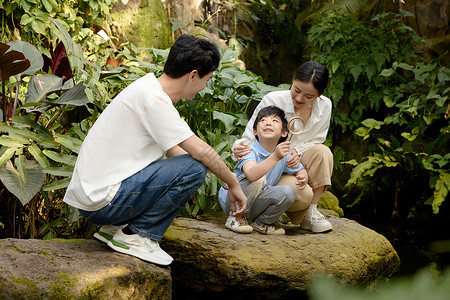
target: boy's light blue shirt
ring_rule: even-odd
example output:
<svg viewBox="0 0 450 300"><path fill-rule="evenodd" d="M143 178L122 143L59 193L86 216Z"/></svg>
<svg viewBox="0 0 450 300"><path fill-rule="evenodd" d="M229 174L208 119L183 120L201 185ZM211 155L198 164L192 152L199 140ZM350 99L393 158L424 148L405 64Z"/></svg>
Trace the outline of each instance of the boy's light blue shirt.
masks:
<svg viewBox="0 0 450 300"><path fill-rule="evenodd" d="M239 179L246 176L243 170L243 166L246 162L251 161L255 161L259 163L263 161L269 157L272 153L264 149L258 141L257 141L249 146L252 147L252 151L248 154L235 165L234 172ZM291 156L291 154L288 154L275 165L266 175L266 184L264 188L268 186L274 186L278 182L280 178L283 173L292 175L303 169L303 165L301 164L295 168L291 168L286 166L286 162ZM227 200L227 195L228 191L223 188L221 188L218 195L219 201L224 211L225 211L225 204Z"/></svg>

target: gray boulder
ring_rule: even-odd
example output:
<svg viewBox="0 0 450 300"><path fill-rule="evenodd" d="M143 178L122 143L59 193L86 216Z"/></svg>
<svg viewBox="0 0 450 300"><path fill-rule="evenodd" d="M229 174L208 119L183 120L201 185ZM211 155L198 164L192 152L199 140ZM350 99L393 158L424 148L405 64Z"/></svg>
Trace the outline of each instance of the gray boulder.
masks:
<svg viewBox="0 0 450 300"><path fill-rule="evenodd" d="M176 218L166 233L161 244L164 249L173 256L175 260L171 267L173 280L179 284L200 292L219 292L223 295L249 295L263 299L284 299L304 294L310 280L319 275L333 276L343 283L351 285L361 284L369 285L389 277L399 269L400 260L395 250L385 237L349 219L336 217L326 214L328 219L333 225L333 230L327 233L315 234L295 226L286 226L286 236L268 236L257 233L245 234L237 234L224 227L224 219L201 221L185 218Z"/></svg>
<svg viewBox="0 0 450 300"><path fill-rule="evenodd" d="M115 252L101 242L90 240L53 240L49 241L37 240L1 239L0 244L0 299L126 299L172 299L172 281L169 268L165 268L144 262L136 258Z"/></svg>

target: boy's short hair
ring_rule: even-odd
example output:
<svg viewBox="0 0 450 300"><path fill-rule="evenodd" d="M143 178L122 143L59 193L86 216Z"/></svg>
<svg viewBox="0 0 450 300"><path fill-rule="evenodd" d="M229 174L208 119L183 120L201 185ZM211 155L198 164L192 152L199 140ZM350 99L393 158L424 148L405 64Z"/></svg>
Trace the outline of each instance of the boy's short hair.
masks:
<svg viewBox="0 0 450 300"><path fill-rule="evenodd" d="M276 106L271 105L263 108L259 111L253 125L253 129L256 130L258 124L262 118L269 116L276 116L280 118L282 123L282 132L288 130L288 124L287 120L285 116L285 112L283 110ZM278 143L285 141L287 137L280 137L280 139ZM258 136L255 136L257 140L258 140Z"/></svg>
<svg viewBox="0 0 450 300"><path fill-rule="evenodd" d="M172 78L179 78L189 73L194 70L197 70L201 78L217 69L221 58L220 53L216 45L210 41L192 36L187 34L182 34L175 42L171 48L168 57L164 66L164 73Z"/></svg>

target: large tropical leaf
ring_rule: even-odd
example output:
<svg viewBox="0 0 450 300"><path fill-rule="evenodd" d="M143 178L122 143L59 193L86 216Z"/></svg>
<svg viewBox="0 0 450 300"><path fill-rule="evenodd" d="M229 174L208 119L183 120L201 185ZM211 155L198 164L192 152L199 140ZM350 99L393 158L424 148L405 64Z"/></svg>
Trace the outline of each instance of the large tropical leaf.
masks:
<svg viewBox="0 0 450 300"><path fill-rule="evenodd" d="M48 75L43 75L33 76L30 81L28 85L28 94L27 92L25 103L36 103L44 100L49 93L60 90L62 87L62 83L63 79L55 75L50 74Z"/></svg>
<svg viewBox="0 0 450 300"><path fill-rule="evenodd" d="M43 67L43 63L44 63L42 55L33 45L27 42L19 41L20 40L15 40L8 43L9 46L11 47L10 50L14 50L19 52L23 54L26 59L30 62L29 68L22 72L22 75L32 75Z"/></svg>
<svg viewBox="0 0 450 300"><path fill-rule="evenodd" d="M60 39L64 45L71 67L77 74L76 78L78 79L82 77L82 72L84 65L82 59L83 55L83 51L80 45L74 42L66 29L63 25L53 18L49 18L55 25L58 30L54 32Z"/></svg>
<svg viewBox="0 0 450 300"><path fill-rule="evenodd" d="M36 195L43 185L46 177L42 171L42 167L34 160L28 160L24 159L24 168L26 172L27 176L27 181L26 183L22 180L21 173L15 168L10 159L0 170L0 179L7 189L16 196L24 206L26 204Z"/></svg>
<svg viewBox="0 0 450 300"><path fill-rule="evenodd" d="M82 82L80 82L72 88L66 92L58 99L53 103L64 104L69 104L77 106L81 106L86 104L90 102L85 92L85 87Z"/></svg>
<svg viewBox="0 0 450 300"><path fill-rule="evenodd" d="M30 67L30 62L26 59L24 55L18 51L10 50L10 46L0 42L0 77L3 82L7 80L11 76L13 76L25 71Z"/></svg>

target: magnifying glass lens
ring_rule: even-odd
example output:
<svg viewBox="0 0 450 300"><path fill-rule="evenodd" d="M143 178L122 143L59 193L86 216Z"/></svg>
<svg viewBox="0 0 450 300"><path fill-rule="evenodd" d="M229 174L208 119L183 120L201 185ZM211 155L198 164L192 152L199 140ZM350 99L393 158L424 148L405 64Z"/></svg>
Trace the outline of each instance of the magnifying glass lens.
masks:
<svg viewBox="0 0 450 300"><path fill-rule="evenodd" d="M297 118L293 119L289 122L289 131L294 134L297 134L302 132L303 130L303 123L301 119Z"/></svg>

